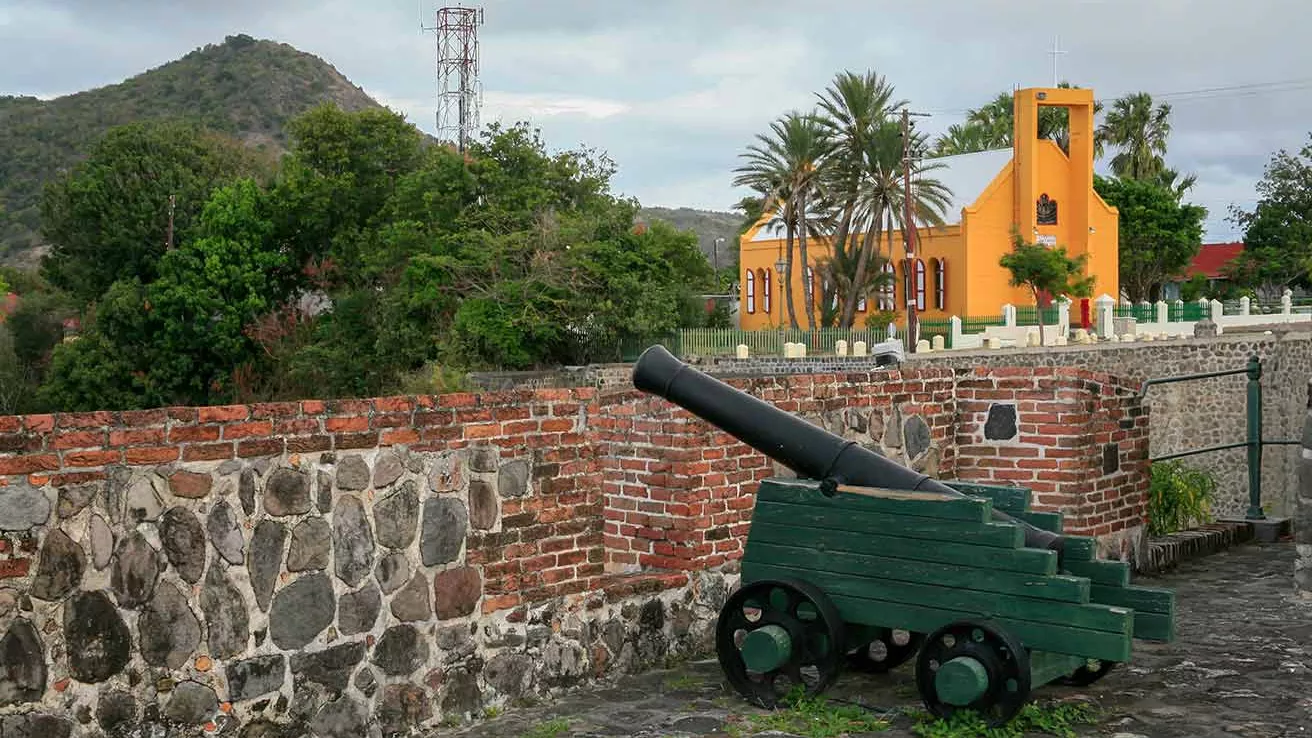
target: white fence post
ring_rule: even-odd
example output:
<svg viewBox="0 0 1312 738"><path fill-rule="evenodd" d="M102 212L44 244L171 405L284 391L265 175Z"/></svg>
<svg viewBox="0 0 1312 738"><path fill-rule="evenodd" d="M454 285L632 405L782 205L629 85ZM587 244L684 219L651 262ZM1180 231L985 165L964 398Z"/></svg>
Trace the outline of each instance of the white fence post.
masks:
<svg viewBox="0 0 1312 738"><path fill-rule="evenodd" d="M1096 317L1095 326L1098 335L1104 339L1110 339L1114 333L1114 311L1115 301L1110 295L1104 294L1095 300Z"/></svg>
<svg viewBox="0 0 1312 738"><path fill-rule="evenodd" d="M1210 302L1209 308L1210 312L1210 319L1215 323L1219 325L1221 324L1224 313L1224 307L1221 301L1214 299Z"/></svg>
<svg viewBox="0 0 1312 738"><path fill-rule="evenodd" d="M964 334L962 325L962 321L960 317L953 315L949 319L951 342L952 348L958 348L962 347Z"/></svg>
<svg viewBox="0 0 1312 738"><path fill-rule="evenodd" d="M1282 313L1284 316L1288 316L1292 315L1292 290L1287 288L1283 291L1281 299Z"/></svg>
<svg viewBox="0 0 1312 738"><path fill-rule="evenodd" d="M1165 324L1169 322L1169 307L1167 303L1159 300L1155 305L1156 317L1156 323Z"/></svg>
<svg viewBox="0 0 1312 738"><path fill-rule="evenodd" d="M1246 295L1240 298L1240 316L1249 316L1251 313L1251 300L1249 296Z"/></svg>
<svg viewBox="0 0 1312 738"><path fill-rule="evenodd" d="M1005 304L1002 309L1002 318L1006 327L1016 327L1017 321L1017 316L1016 307L1010 304Z"/></svg>

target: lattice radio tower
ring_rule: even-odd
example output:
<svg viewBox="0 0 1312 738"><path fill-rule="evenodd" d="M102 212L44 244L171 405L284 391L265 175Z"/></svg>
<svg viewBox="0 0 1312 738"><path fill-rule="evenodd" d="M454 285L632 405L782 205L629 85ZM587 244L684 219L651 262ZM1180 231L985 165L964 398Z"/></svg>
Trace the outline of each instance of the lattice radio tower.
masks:
<svg viewBox="0 0 1312 738"><path fill-rule="evenodd" d="M460 151L464 151L479 128L479 112L482 90L479 78L479 54L478 27L482 25L484 16L482 8L444 7L437 10L435 27L423 29L436 32L438 36L438 59L439 93L436 125L438 137L456 144Z"/></svg>

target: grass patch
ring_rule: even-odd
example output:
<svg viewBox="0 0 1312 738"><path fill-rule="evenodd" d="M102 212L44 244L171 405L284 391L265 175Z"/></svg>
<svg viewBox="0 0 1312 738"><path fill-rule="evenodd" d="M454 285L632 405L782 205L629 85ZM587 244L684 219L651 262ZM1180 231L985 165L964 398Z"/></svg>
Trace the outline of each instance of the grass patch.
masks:
<svg viewBox="0 0 1312 738"><path fill-rule="evenodd" d="M570 726L569 721L563 718L557 718L552 720L536 724L525 733L521 734L520 738L558 738L568 731Z"/></svg>
<svg viewBox="0 0 1312 738"><path fill-rule="evenodd" d="M730 736L745 736L767 731L776 731L789 733L807 738L840 738L854 733L873 732L886 730L890 723L861 706L829 704L823 697L817 698L792 697L785 701L784 706L769 713L749 715L728 726Z"/></svg>
<svg viewBox="0 0 1312 738"><path fill-rule="evenodd" d="M1051 735L1060 738L1074 738L1076 726L1097 724L1098 712L1094 706L1083 702L1061 702L1045 705L1033 703L1025 705L1012 721L1003 726L991 729L974 713L957 713L949 720L940 720L925 712L917 712L912 730L920 738L1020 738L1027 734Z"/></svg>
<svg viewBox="0 0 1312 738"><path fill-rule="evenodd" d="M680 674L680 675L669 677L664 682L665 688L670 691L676 691L696 689L703 684L702 680L690 674Z"/></svg>

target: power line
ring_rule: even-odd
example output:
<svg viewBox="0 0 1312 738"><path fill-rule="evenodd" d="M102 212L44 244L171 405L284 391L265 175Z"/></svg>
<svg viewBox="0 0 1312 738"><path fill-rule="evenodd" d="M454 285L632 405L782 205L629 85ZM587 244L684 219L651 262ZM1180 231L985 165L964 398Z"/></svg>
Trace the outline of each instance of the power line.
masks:
<svg viewBox="0 0 1312 738"><path fill-rule="evenodd" d="M1149 93L1155 101L1177 102L1195 100L1205 100L1236 97L1250 97L1312 89L1312 78L1303 78L1290 80L1248 83L1160 93ZM931 113L945 115L968 115L973 108L958 109L932 109ZM1129 93L1120 95L1097 98L1096 103L1107 104Z"/></svg>

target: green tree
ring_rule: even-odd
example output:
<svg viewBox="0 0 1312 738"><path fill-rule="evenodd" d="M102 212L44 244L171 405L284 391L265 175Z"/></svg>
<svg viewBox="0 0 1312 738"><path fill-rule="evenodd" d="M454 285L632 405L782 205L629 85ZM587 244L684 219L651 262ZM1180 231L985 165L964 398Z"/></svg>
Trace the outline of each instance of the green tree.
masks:
<svg viewBox="0 0 1312 738"><path fill-rule="evenodd" d="M811 280L805 278L810 263L807 251L807 236L812 227L809 206L817 195L820 159L825 155L825 143L820 122L814 115L793 112L772 123L770 135L757 135L757 143L749 146L743 156L745 163L736 169L735 186L749 186L777 207L777 214L772 223L781 226L785 232L785 268L783 279L788 317L791 328L798 329L793 292L793 247L797 243L802 265L804 302L809 330L817 327L815 316L815 301L811 291Z"/></svg>
<svg viewBox="0 0 1312 738"><path fill-rule="evenodd" d="M1264 299L1275 299L1283 289L1306 280L1312 265L1312 144L1307 144L1294 154L1282 149L1273 155L1256 187L1258 199L1253 211L1248 211L1232 206L1229 220L1244 231L1244 252L1232 265L1231 276L1246 286L1258 290Z"/></svg>
<svg viewBox="0 0 1312 738"><path fill-rule="evenodd" d="M1164 158L1171 129L1170 119L1171 105L1162 102L1154 107L1151 95L1144 92L1124 96L1115 100L1101 125L1097 128L1095 140L1101 144L1113 146L1117 151L1110 164L1112 171L1117 177L1135 179L1154 179L1162 176L1166 169Z"/></svg>
<svg viewBox="0 0 1312 738"><path fill-rule="evenodd" d="M1198 252L1201 244L1207 210L1200 206L1181 202L1176 192L1153 181L1095 176L1095 189L1104 200L1119 211L1119 282L1131 301L1156 300L1161 285L1181 275Z"/></svg>
<svg viewBox="0 0 1312 738"><path fill-rule="evenodd" d="M268 166L264 159L234 140L183 122L151 122L132 124L112 129L93 146L86 160L48 185L42 201L42 235L51 248L43 263L44 275L52 284L73 294L83 305L99 299L113 282L123 279L153 280L161 257L169 247L170 212L175 247L193 239L195 223L214 189L239 177L265 174Z"/></svg>
<svg viewBox="0 0 1312 738"><path fill-rule="evenodd" d="M999 263L1010 272L1010 286L1028 288L1041 315L1044 301L1054 296L1089 297L1094 281L1093 276L1083 276L1088 255L1068 256L1064 247L1051 247L1026 241L1018 232L1013 232L1013 250L1001 258ZM1039 327L1041 344L1045 343L1043 322L1040 318Z"/></svg>

